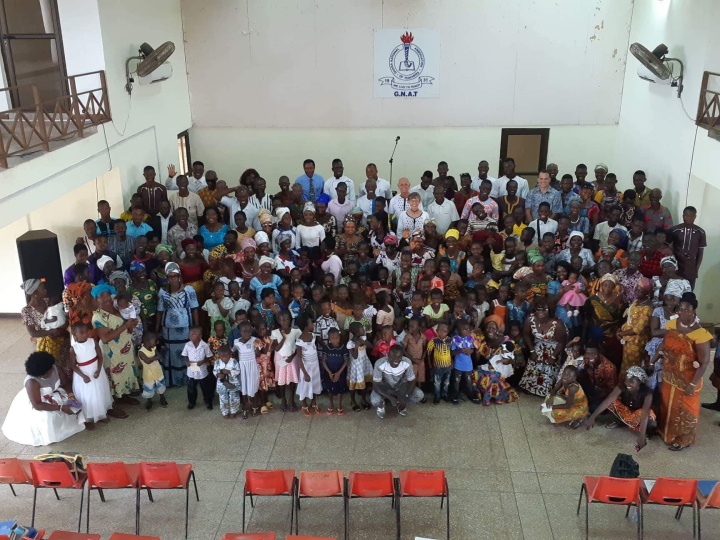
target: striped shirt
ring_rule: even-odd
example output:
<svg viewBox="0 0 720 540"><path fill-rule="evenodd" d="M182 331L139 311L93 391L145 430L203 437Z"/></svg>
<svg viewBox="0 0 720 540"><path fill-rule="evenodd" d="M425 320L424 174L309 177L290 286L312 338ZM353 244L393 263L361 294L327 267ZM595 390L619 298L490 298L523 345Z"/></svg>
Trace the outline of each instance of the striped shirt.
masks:
<svg viewBox="0 0 720 540"><path fill-rule="evenodd" d="M432 360L432 368L448 368L452 367L451 345L452 341L449 336L445 338L436 337L429 341L427 346L427 350Z"/></svg>
<svg viewBox="0 0 720 540"><path fill-rule="evenodd" d="M264 196L258 199L257 195L252 195L249 199L248 203L258 210L264 209L272 213L272 196L266 193Z"/></svg>

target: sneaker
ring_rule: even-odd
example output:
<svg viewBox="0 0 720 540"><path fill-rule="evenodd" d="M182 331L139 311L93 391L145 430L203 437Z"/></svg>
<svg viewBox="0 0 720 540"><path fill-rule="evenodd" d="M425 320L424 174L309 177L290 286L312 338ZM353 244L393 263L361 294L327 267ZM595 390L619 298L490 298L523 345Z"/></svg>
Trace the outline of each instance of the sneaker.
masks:
<svg viewBox="0 0 720 540"><path fill-rule="evenodd" d="M380 408L379 406L376 411L377 416L381 419L384 419L385 415L385 409L384 407Z"/></svg>
<svg viewBox="0 0 720 540"><path fill-rule="evenodd" d="M406 417L408 414L406 407L398 407L398 414L403 417Z"/></svg>
<svg viewBox="0 0 720 540"><path fill-rule="evenodd" d="M459 405L460 402L458 398L452 398L451 401L452 404L455 405Z"/></svg>

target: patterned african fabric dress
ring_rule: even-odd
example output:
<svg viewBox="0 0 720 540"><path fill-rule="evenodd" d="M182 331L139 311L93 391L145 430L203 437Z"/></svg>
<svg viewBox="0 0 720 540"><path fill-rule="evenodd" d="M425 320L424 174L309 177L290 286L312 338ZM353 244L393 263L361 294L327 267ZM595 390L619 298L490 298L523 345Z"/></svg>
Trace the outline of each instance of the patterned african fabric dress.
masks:
<svg viewBox="0 0 720 540"><path fill-rule="evenodd" d="M158 297L158 310L162 325L162 336L165 342L165 346L162 351L162 362L167 387L185 385L187 380L185 359L182 354L183 349L189 338L189 328L193 323L192 310L199 308L198 301L194 288L186 284L182 289L174 293L168 291L160 290Z"/></svg>
<svg viewBox="0 0 720 540"><path fill-rule="evenodd" d="M646 354L645 347L650 339L650 321L653 309L652 305L646 305L640 304L634 300L632 304L628 309L626 322L621 328L621 330L632 330L636 335L623 337L623 356L620 374L620 380L623 380L628 369L633 366L641 366Z"/></svg>
<svg viewBox="0 0 720 540"><path fill-rule="evenodd" d="M581 386L577 383L573 383L566 388L561 388L558 392L556 396L562 399L566 399L569 394L570 388L574 388L575 392L573 404L569 408L561 409L554 409L544 414L549 418L552 423L563 423L585 418L589 413L588 400Z"/></svg>
<svg viewBox="0 0 720 540"><path fill-rule="evenodd" d="M254 344L256 351L260 351L265 350L265 353L261 353L256 356L259 372L259 391L267 391L268 389L275 388L276 384L274 374L274 363L272 359L271 347L272 341L269 336L262 338L256 338Z"/></svg>
<svg viewBox="0 0 720 540"><path fill-rule="evenodd" d="M493 399L497 404L511 403L518 400L518 394L511 386L498 372L494 370L489 362L489 359L503 351L501 346L493 348L488 343L482 332L478 330L472 333L473 343L479 355L487 359L488 363L474 370L472 376L473 391L477 393L477 397L482 400L483 405L490 405Z"/></svg>
<svg viewBox="0 0 720 540"><path fill-rule="evenodd" d="M63 292L62 298L65 310L68 314L68 321L70 329L74 324L85 323L92 329L92 321L93 311L89 310L85 305L86 298L90 297L90 292L93 285L84 281L79 282L74 282L68 285ZM95 338L95 332L91 329L91 337Z"/></svg>
<svg viewBox="0 0 720 540"><path fill-rule="evenodd" d="M642 410L645 398L647 394L653 392L646 386L641 384L638 396L633 396L624 388L619 398L608 406L608 410L633 431L638 432L642 421ZM651 408L649 412L649 417L650 421L655 421L656 417L655 412Z"/></svg>
<svg viewBox="0 0 720 540"><path fill-rule="evenodd" d="M157 296L158 288L155 282L149 279L148 279L143 289L138 288L136 285L132 284L126 290L140 301L141 309L141 317L144 319L148 319L155 316L157 309Z"/></svg>
<svg viewBox="0 0 720 540"><path fill-rule="evenodd" d="M120 398L140 389L135 371L135 358L132 340L132 334L125 331L115 339L106 343L100 342L104 360L105 368L110 370L110 384L113 397ZM125 321L121 317L98 308L93 314L92 323L94 328L105 328L112 332L123 325Z"/></svg>
<svg viewBox="0 0 720 540"><path fill-rule="evenodd" d="M677 319L669 321L666 326L667 332L660 349L665 355L663 366L663 380L661 386L660 433L666 444L677 444L683 446L694 444L700 411L700 395L703 384L702 380L698 383L692 396L685 395L686 388L692 382L696 369L693 364L699 361L695 346L712 340L712 335L702 327L685 334L680 333L677 329Z"/></svg>
<svg viewBox="0 0 720 540"><path fill-rule="evenodd" d="M36 351L43 351L52 354L56 361L56 365L61 368L70 379L72 376L69 357L70 343L68 334L66 332L60 337L53 337L49 336L40 338L33 338L36 344ZM23 324L29 327L33 327L38 331L42 330L42 323L44 319L44 312L40 312L30 304L21 309L21 317ZM49 305L47 297L44 302Z"/></svg>
<svg viewBox="0 0 720 540"><path fill-rule="evenodd" d="M558 321L554 319L546 332L541 333L534 313L529 316L532 334L534 338L534 351L537 358L528 358L526 369L519 385L523 389L532 394L542 397L547 396L554 386L558 376L558 370L553 355L558 343L555 338Z"/></svg>

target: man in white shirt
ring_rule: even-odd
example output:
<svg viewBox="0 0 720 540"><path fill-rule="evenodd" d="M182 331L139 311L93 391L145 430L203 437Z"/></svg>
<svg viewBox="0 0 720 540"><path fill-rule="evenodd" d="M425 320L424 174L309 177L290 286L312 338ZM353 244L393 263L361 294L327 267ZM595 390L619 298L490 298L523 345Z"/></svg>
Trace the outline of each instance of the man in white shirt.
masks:
<svg viewBox="0 0 720 540"><path fill-rule="evenodd" d="M195 193L202 189L207 187L207 183L204 174L204 163L196 160L192 165L192 175L188 177L188 188L190 192ZM168 166L168 177L165 182L165 185L168 190L178 190L176 175L176 167L172 164Z"/></svg>
<svg viewBox="0 0 720 540"><path fill-rule="evenodd" d="M230 219L230 225L233 229L237 227L234 216L236 212L243 211L246 216L246 224L257 231L261 230L258 217L259 210L249 203L249 192L247 186L240 185L233 189L229 189L225 181L219 180L216 185L216 189L214 193L214 198L228 208ZM228 195L234 192L235 194L234 198Z"/></svg>
<svg viewBox="0 0 720 540"><path fill-rule="evenodd" d="M538 218L530 221L528 227L535 229L535 239L542 239L543 235L548 232L553 233L557 232L558 225L557 221L549 217L551 213L550 203L544 201L540 203L538 210Z"/></svg>
<svg viewBox="0 0 720 540"><path fill-rule="evenodd" d="M356 199L355 185L353 180L344 175L344 167L342 162L338 157L332 161L332 166L333 176L327 179L324 184L323 192L328 195L333 199L337 199L337 193L336 189L338 184L342 182L346 184L346 196L349 201L354 203Z"/></svg>
<svg viewBox="0 0 720 540"><path fill-rule="evenodd" d="M378 177L378 172L375 163L371 163L366 166L366 179L373 179L376 183L376 195L385 197L389 201L392 197L392 192L390 183L386 180ZM360 196L365 195L365 186L361 184L358 195Z"/></svg>
<svg viewBox="0 0 720 540"><path fill-rule="evenodd" d="M371 178L368 178L365 183L364 189L365 193L357 199L356 205L363 210L363 217L362 224L367 226L367 218L375 212L375 206L374 202L377 197L377 186L376 181Z"/></svg>
<svg viewBox="0 0 720 540"><path fill-rule="evenodd" d="M410 188L410 193L415 192L419 194L421 198L421 204L427 208L435 199L433 192L434 192L434 186L432 185L433 177L432 172L428 170L424 172L421 178L420 184Z"/></svg>
<svg viewBox="0 0 720 540"><path fill-rule="evenodd" d="M495 185L496 189L491 193L491 197L501 197L507 195L506 185L509 180L515 180L518 184L517 197L526 198L529 192L529 186L527 180L515 174L515 164L514 159L508 157L503 160L503 164L504 176L498 179Z"/></svg>
<svg viewBox="0 0 720 540"><path fill-rule="evenodd" d="M607 216L608 220L597 224L594 230L593 241L593 251L597 251L599 249L607 246L610 232L616 228L627 232L627 228L618 222L622 213L621 206L615 205L610 208Z"/></svg>
<svg viewBox="0 0 720 540"><path fill-rule="evenodd" d="M266 193L266 180L260 177L255 180L254 185L255 193L249 197L249 203L256 208L258 212L262 209L272 212L273 209L272 204L272 196Z"/></svg>
<svg viewBox="0 0 720 540"><path fill-rule="evenodd" d="M434 200L427 208L428 215L435 221L436 227L436 231L440 234L444 236L449 228L451 223L460 219L455 204L449 200L445 198L445 189L441 186L434 186Z"/></svg>
<svg viewBox="0 0 720 540"><path fill-rule="evenodd" d="M481 184L484 180L488 180L492 182L493 189L490 196L493 196L492 193L497 191L497 186L498 180L495 178L488 175L489 169L489 163L485 160L481 160L478 165L478 175L473 177L471 180L471 189L477 191L481 190L480 189Z"/></svg>
<svg viewBox="0 0 720 540"><path fill-rule="evenodd" d="M404 210L405 212L410 207L408 198L411 192L410 189L410 181L405 177L401 177L398 182L398 194L392 197L389 202L387 211L391 215L399 216ZM423 210L422 204L420 204L420 210Z"/></svg>
<svg viewBox="0 0 720 540"><path fill-rule="evenodd" d="M178 189L168 194L168 199L173 211L182 207L187 209L189 216L189 221L194 224L198 225L199 218L203 215L205 208L201 198L195 193L189 191L188 184L188 178L184 175L178 175L176 181Z"/></svg>
<svg viewBox="0 0 720 540"><path fill-rule="evenodd" d="M335 186L336 196L337 197L330 200L327 206L327 211L335 217L338 229L338 232L342 231L345 217L351 212L355 205L355 201L351 201L346 197L348 189L344 182L340 182Z"/></svg>

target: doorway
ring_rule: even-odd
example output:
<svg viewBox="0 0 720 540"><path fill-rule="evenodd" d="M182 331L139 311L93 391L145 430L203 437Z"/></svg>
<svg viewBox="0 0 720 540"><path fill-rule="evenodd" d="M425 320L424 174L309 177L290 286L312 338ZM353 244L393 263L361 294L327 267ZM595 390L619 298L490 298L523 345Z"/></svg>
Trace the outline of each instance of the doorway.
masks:
<svg viewBox="0 0 720 540"><path fill-rule="evenodd" d="M31 85L37 87L40 101L46 101L68 95L65 64L57 4L57 0L0 0L0 32L2 32L2 47L4 66L7 79L7 86L21 87L10 91L11 107L27 110L35 110L35 97Z"/></svg>
<svg viewBox="0 0 720 540"><path fill-rule="evenodd" d="M179 174L187 175L192 169L191 163L190 144L189 132L186 130L177 135L178 156L179 160L178 171Z"/></svg>
<svg viewBox="0 0 720 540"><path fill-rule="evenodd" d="M527 179L531 189L536 186L538 172L546 167L550 128L509 128L502 130L501 136L500 159L498 178L504 175L502 160L508 157L514 158L515 163L515 171L517 175Z"/></svg>

